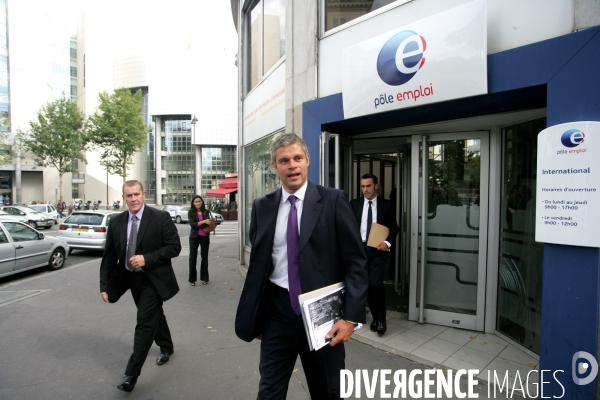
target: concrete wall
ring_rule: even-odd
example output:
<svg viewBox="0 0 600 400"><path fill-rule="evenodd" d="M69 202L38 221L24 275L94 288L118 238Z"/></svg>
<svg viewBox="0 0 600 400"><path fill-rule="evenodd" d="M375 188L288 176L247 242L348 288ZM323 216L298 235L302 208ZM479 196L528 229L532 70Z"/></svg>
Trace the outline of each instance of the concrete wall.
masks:
<svg viewBox="0 0 600 400"><path fill-rule="evenodd" d="M41 171L37 172L22 172L22 202L27 204L35 200L53 202L53 199L45 199L43 191L43 175Z"/></svg>
<svg viewBox="0 0 600 400"><path fill-rule="evenodd" d="M318 1L298 1L288 0L286 11L286 124L286 132L294 132L301 135L302 129L302 103L317 97L318 29Z"/></svg>

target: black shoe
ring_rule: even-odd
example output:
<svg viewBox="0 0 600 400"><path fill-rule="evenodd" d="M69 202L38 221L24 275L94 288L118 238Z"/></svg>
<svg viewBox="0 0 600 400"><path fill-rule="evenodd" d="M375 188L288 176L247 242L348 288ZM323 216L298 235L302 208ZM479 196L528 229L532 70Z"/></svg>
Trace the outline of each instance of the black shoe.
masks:
<svg viewBox="0 0 600 400"><path fill-rule="evenodd" d="M169 356L173 355L174 351L172 349L171 351L163 353L161 353L157 359L156 363L157 365L161 365L166 364L169 360Z"/></svg>
<svg viewBox="0 0 600 400"><path fill-rule="evenodd" d="M370 329L372 332L376 332L377 330L378 321L377 320L373 320L371 324L370 325Z"/></svg>
<svg viewBox="0 0 600 400"><path fill-rule="evenodd" d="M377 333L379 337L383 336L383 335L386 331L387 330L387 326L386 322L379 322L377 328Z"/></svg>
<svg viewBox="0 0 600 400"><path fill-rule="evenodd" d="M138 377L136 376L127 376L127 374L124 378L123 382L119 385L117 386L117 390L118 389L125 392L132 392L136 384Z"/></svg>

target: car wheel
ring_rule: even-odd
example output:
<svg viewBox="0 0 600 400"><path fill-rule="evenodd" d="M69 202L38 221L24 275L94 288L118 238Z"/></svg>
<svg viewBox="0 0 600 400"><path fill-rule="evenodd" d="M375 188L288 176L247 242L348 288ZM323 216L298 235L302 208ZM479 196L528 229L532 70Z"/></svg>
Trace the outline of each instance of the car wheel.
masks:
<svg viewBox="0 0 600 400"><path fill-rule="evenodd" d="M177 216L175 220L177 222L175 223L181 224L182 222L182 218L179 216Z"/></svg>
<svg viewBox="0 0 600 400"><path fill-rule="evenodd" d="M35 222L33 221L28 221L28 223L32 228L37 229L37 226Z"/></svg>
<svg viewBox="0 0 600 400"><path fill-rule="evenodd" d="M65 260L65 258L64 251L60 249L55 249L51 256L49 260L48 269L52 271L58 270L63 267Z"/></svg>

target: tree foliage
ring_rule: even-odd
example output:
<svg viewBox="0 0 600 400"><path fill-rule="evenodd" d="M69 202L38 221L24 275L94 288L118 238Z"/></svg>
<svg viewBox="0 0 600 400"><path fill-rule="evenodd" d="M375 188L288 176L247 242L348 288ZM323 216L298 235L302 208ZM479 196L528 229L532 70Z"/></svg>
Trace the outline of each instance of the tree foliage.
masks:
<svg viewBox="0 0 600 400"><path fill-rule="evenodd" d="M29 131L18 130L18 139L23 149L33 154L36 165L44 167L55 167L60 177L60 191L62 195L62 179L64 174L72 171L72 163L75 158L85 162L85 153L87 146L87 138L85 130L85 117L78 109L76 103L63 96L62 98L49 102L38 111L36 119L29 122Z"/></svg>
<svg viewBox="0 0 600 400"><path fill-rule="evenodd" d="M97 109L89 119L89 140L101 151L101 159L100 164L106 168L109 173L121 176L125 183L128 166L132 164L132 155L141 150L147 139L148 127L142 117L143 97L141 90L133 94L127 89L122 88L116 90L111 94L104 92L100 93L100 103Z"/></svg>

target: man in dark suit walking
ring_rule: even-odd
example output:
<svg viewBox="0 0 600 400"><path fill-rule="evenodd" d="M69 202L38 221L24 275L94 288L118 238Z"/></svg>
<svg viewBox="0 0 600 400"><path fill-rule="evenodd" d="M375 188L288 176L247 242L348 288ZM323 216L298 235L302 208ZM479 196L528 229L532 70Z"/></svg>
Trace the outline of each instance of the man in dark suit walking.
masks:
<svg viewBox="0 0 600 400"><path fill-rule="evenodd" d="M135 330L133 353L127 364L124 380L117 388L130 393L134 388L153 341L160 347L160 355L157 360L158 366L167 363L174 350L170 332L162 307L163 302L173 297L179 290L170 259L178 256L181 250L180 240L177 230L168 213L144 206L145 194L141 181L129 180L123 186L123 198L129 209L111 219L108 229L106 243L100 270L100 288L103 301L114 303L130 288L137 308L137 324Z"/></svg>
<svg viewBox="0 0 600 400"><path fill-rule="evenodd" d="M289 382L297 356L300 355L307 380L311 399L331 399L340 397L340 370L344 368L345 352L343 343L350 339L356 323L365 322L365 306L367 286L367 261L349 202L342 191L313 184L307 180L310 157L305 142L294 134L281 134L271 146L272 166L280 177L282 188L254 201L251 215L250 236L252 247L248 272L238 307L235 325L236 333L241 339L249 342L256 338L261 339L259 399L282 399L286 397ZM343 281L346 289L342 319L338 321L327 335L331 340L330 345L315 351L310 351L299 308L298 295L336 283Z"/></svg>
<svg viewBox="0 0 600 400"><path fill-rule="evenodd" d="M378 336L383 336L387 329L385 302L385 290L383 282L384 266L389 257L389 250L393 243L399 230L396 220L395 205L391 202L377 195L378 179L374 174L368 173L361 176L361 189L364 197L352 200L351 205L360 228L360 234L368 259L369 276L368 303L373 319L370 327L371 331L377 332ZM389 234L385 241L378 244L377 248L366 246L371 226L374 222L386 226L389 230Z"/></svg>

